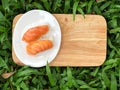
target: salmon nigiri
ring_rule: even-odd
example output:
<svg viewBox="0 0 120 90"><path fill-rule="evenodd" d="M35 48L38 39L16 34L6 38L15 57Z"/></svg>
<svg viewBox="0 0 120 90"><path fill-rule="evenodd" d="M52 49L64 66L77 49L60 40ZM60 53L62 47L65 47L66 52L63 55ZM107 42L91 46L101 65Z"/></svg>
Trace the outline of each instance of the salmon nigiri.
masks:
<svg viewBox="0 0 120 90"><path fill-rule="evenodd" d="M37 40L39 41L32 42L27 45L26 49L28 54L34 55L38 53L49 49L53 47L53 42L50 40Z"/></svg>
<svg viewBox="0 0 120 90"><path fill-rule="evenodd" d="M43 26L39 26L33 27L27 30L23 36L22 40L28 42L28 43L32 41L34 41L41 37L43 35L47 33L49 28L48 25L41 25Z"/></svg>

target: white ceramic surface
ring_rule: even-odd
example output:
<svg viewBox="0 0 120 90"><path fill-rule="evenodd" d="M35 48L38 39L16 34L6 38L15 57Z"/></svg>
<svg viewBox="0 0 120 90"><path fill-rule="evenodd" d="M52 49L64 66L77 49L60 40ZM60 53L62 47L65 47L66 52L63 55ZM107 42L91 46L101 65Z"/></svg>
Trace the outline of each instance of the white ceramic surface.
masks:
<svg viewBox="0 0 120 90"><path fill-rule="evenodd" d="M14 29L13 38L13 47L16 55L20 61L26 65L33 67L41 67L46 65L48 61L49 64L57 55L60 48L61 40L61 32L59 24L53 15L46 11L42 10L32 10L30 11L29 11L22 15L18 21ZM45 24L49 25L49 32L45 35L40 38L41 39L51 39L53 40L53 44L54 44L53 48L50 49L39 53L36 55L31 55L27 54L26 49L26 47L27 43L23 41L22 40L23 35L29 28L39 25L47 25Z"/></svg>

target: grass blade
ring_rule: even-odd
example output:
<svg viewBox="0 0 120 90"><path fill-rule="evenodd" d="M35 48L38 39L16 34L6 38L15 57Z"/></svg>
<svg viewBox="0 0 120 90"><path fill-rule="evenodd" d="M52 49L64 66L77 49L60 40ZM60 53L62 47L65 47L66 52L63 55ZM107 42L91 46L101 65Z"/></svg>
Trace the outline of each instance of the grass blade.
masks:
<svg viewBox="0 0 120 90"><path fill-rule="evenodd" d="M0 70L3 68L8 70L9 72L9 69L4 59L0 56Z"/></svg>
<svg viewBox="0 0 120 90"><path fill-rule="evenodd" d="M100 7L101 12L102 11L106 8L111 4L111 1L109 1L107 2Z"/></svg>
<svg viewBox="0 0 120 90"><path fill-rule="evenodd" d="M22 85L20 87L25 90L29 90L28 86L22 81L23 82L19 85Z"/></svg>
<svg viewBox="0 0 120 90"><path fill-rule="evenodd" d="M50 11L51 7L50 8L50 3L46 0L42 0L44 6L47 11Z"/></svg>
<svg viewBox="0 0 120 90"><path fill-rule="evenodd" d="M7 30L4 26L0 26L0 32L6 32Z"/></svg>
<svg viewBox="0 0 120 90"><path fill-rule="evenodd" d="M54 0L52 7L53 12L58 12L60 9L62 5L61 2L62 4L62 0Z"/></svg>
<svg viewBox="0 0 120 90"><path fill-rule="evenodd" d="M1 11L0 12L0 19L3 19L4 17Z"/></svg>
<svg viewBox="0 0 120 90"><path fill-rule="evenodd" d="M70 8L70 0L65 0L64 13L67 13Z"/></svg>
<svg viewBox="0 0 120 90"><path fill-rule="evenodd" d="M87 13L91 13L91 9L94 2L94 0L90 0L92 1L89 1L88 5L86 6L88 6L87 11Z"/></svg>
<svg viewBox="0 0 120 90"><path fill-rule="evenodd" d="M39 9L43 9L43 6L41 4L34 2L32 4L33 6L38 8Z"/></svg>
<svg viewBox="0 0 120 90"><path fill-rule="evenodd" d="M116 19L112 19L112 20L108 22L108 25L112 28L116 28L118 25L117 19L115 18Z"/></svg>
<svg viewBox="0 0 120 90"><path fill-rule="evenodd" d="M112 44L111 40L108 38L108 43L109 47L117 51L116 47Z"/></svg>
<svg viewBox="0 0 120 90"><path fill-rule="evenodd" d="M50 86L55 86L56 83L55 82L53 77L49 66L48 67L48 63L46 66L46 70L50 84L52 85Z"/></svg>
<svg viewBox="0 0 120 90"><path fill-rule="evenodd" d="M2 5L4 9L5 10L9 11L10 10L9 7L9 0L2 0Z"/></svg>
<svg viewBox="0 0 120 90"><path fill-rule="evenodd" d="M86 8L88 4L88 2L83 2L85 3L81 3L80 6L82 8Z"/></svg>
<svg viewBox="0 0 120 90"><path fill-rule="evenodd" d="M79 6L78 9L77 9L79 13L81 13L85 19L85 15L83 11Z"/></svg>
<svg viewBox="0 0 120 90"><path fill-rule="evenodd" d="M100 68L99 67L95 69L94 70L91 74L93 75L91 76L96 76Z"/></svg>
<svg viewBox="0 0 120 90"><path fill-rule="evenodd" d="M72 85L72 81L73 77L72 79L72 73L69 67L67 67L67 72L68 82L67 83L68 87L71 87Z"/></svg>
<svg viewBox="0 0 120 90"><path fill-rule="evenodd" d="M96 5L95 4L94 9L95 13L97 14L101 14L101 12L98 6Z"/></svg>
<svg viewBox="0 0 120 90"><path fill-rule="evenodd" d="M113 72L111 74L111 81L110 90L117 90L117 81L115 76Z"/></svg>
<svg viewBox="0 0 120 90"><path fill-rule="evenodd" d="M79 1L76 1L73 6L73 20L75 20L76 13Z"/></svg>
<svg viewBox="0 0 120 90"><path fill-rule="evenodd" d="M120 84L120 69L119 70L118 72L119 80L119 86ZM117 68L120 68L120 65L119 63L119 67Z"/></svg>
<svg viewBox="0 0 120 90"><path fill-rule="evenodd" d="M115 59L111 59L107 60L104 64L105 65L111 65L117 62Z"/></svg>
<svg viewBox="0 0 120 90"><path fill-rule="evenodd" d="M79 80L75 80L76 84L80 86L85 86L89 87L89 86L85 81Z"/></svg>
<svg viewBox="0 0 120 90"><path fill-rule="evenodd" d="M112 29L111 28L110 33L112 33L116 34L118 32L119 34L120 30L120 27L116 27L118 28Z"/></svg>
<svg viewBox="0 0 120 90"><path fill-rule="evenodd" d="M2 33L1 35L0 33L0 42L3 43L5 41L6 37L6 33ZM2 50L1 49L1 51L2 51Z"/></svg>
<svg viewBox="0 0 120 90"><path fill-rule="evenodd" d="M92 88L87 85L83 85L79 87L82 89L89 89Z"/></svg>
<svg viewBox="0 0 120 90"><path fill-rule="evenodd" d="M104 81L106 87L109 87L110 85L110 81L108 77L104 71L102 73L102 78Z"/></svg>
<svg viewBox="0 0 120 90"><path fill-rule="evenodd" d="M22 70L22 68L18 71L17 72L15 75L15 78L17 78L25 76L34 75L38 75L40 73L36 71L38 70L32 69L31 69L25 66L25 68L24 66Z"/></svg>

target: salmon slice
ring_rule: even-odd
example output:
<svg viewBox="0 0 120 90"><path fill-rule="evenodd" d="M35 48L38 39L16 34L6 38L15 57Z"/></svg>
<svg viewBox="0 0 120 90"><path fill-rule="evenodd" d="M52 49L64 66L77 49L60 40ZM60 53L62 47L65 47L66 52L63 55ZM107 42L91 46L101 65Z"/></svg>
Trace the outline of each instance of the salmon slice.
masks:
<svg viewBox="0 0 120 90"><path fill-rule="evenodd" d="M24 34L22 40L28 43L34 41L38 39L43 35L47 33L49 28L48 25L41 25L43 26L39 26L33 27L27 30Z"/></svg>
<svg viewBox="0 0 120 90"><path fill-rule="evenodd" d="M53 42L50 40L40 40L33 42L29 43L26 47L27 53L31 55L35 55L40 52L47 50L53 47Z"/></svg>

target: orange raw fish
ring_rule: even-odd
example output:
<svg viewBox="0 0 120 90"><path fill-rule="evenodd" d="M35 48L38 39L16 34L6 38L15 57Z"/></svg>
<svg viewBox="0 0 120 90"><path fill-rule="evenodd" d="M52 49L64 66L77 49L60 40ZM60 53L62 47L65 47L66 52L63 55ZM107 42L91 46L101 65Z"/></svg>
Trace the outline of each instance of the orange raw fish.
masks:
<svg viewBox="0 0 120 90"><path fill-rule="evenodd" d="M37 40L39 41L32 42L27 45L26 49L28 54L34 55L38 53L49 49L53 47L53 42L50 40Z"/></svg>
<svg viewBox="0 0 120 90"><path fill-rule="evenodd" d="M22 40L28 42L28 43L36 40L42 36L42 35L47 33L49 28L48 25L41 25L43 26L38 26L28 29L28 32L27 30L23 36Z"/></svg>

